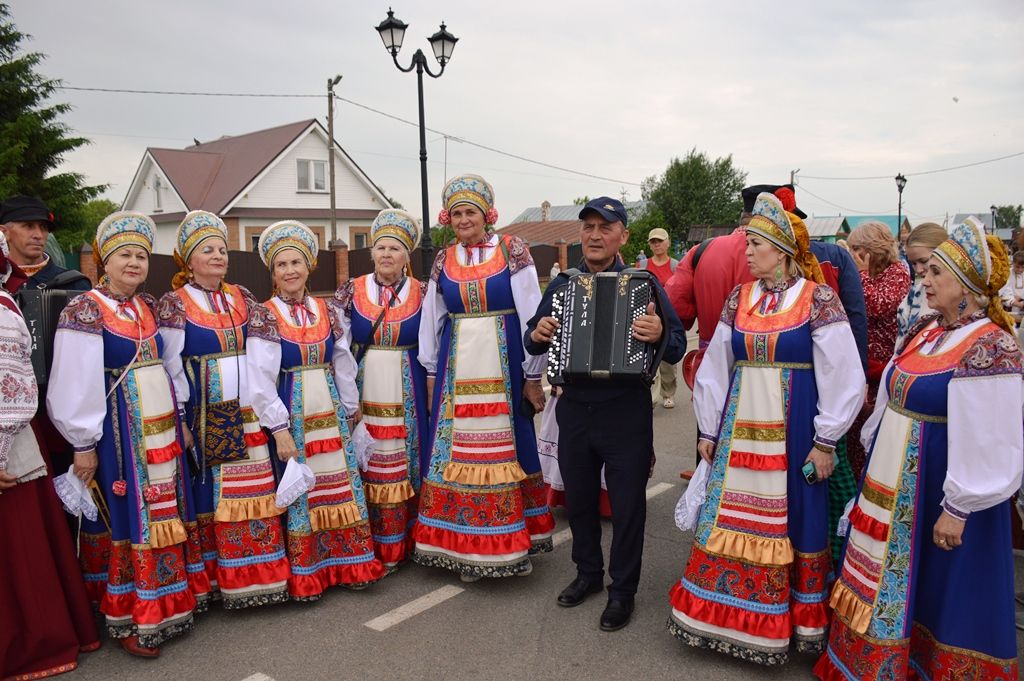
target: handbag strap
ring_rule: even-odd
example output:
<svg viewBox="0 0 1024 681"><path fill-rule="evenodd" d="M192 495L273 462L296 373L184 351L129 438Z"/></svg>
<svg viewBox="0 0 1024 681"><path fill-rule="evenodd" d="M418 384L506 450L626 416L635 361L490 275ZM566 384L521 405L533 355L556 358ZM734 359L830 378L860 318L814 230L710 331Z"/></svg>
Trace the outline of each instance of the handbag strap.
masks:
<svg viewBox="0 0 1024 681"><path fill-rule="evenodd" d="M389 297L385 302L379 315L373 324L369 336L369 341L360 346L359 350L355 357L355 361L357 368L368 350L378 329L379 329L393 301L395 301L403 289L408 277L403 277L394 291L394 295Z"/></svg>

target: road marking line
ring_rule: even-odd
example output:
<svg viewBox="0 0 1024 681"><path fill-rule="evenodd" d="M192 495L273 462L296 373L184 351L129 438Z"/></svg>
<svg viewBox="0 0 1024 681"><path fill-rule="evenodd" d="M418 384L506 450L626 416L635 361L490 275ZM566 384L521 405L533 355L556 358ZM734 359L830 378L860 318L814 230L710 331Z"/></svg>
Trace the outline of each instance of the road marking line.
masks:
<svg viewBox="0 0 1024 681"><path fill-rule="evenodd" d="M648 500L672 488L673 484L661 482L645 490L645 495ZM571 530L567 528L555 533L552 537L553 546L557 546L571 540Z"/></svg>
<svg viewBox="0 0 1024 681"><path fill-rule="evenodd" d="M463 588L451 585L447 585L390 611L363 624L365 626L378 632L382 632L459 594L463 592Z"/></svg>
<svg viewBox="0 0 1024 681"><path fill-rule="evenodd" d="M672 488L673 484L661 482L647 489L645 493L647 501L648 500Z"/></svg>
<svg viewBox="0 0 1024 681"><path fill-rule="evenodd" d="M250 676L241 681L275 681L273 678L262 673L255 673Z"/></svg>

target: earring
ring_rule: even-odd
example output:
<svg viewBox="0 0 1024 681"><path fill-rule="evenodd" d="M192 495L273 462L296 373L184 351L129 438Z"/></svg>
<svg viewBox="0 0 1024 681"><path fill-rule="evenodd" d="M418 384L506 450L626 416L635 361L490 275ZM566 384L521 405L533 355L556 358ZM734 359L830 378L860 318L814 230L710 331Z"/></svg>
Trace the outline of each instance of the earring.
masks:
<svg viewBox="0 0 1024 681"><path fill-rule="evenodd" d="M966 310L967 306L967 299L966 294L961 300L958 306L958 316L963 316Z"/></svg>
<svg viewBox="0 0 1024 681"><path fill-rule="evenodd" d="M777 284L781 282L783 278L783 273L781 263L777 265L774 275L774 279Z"/></svg>

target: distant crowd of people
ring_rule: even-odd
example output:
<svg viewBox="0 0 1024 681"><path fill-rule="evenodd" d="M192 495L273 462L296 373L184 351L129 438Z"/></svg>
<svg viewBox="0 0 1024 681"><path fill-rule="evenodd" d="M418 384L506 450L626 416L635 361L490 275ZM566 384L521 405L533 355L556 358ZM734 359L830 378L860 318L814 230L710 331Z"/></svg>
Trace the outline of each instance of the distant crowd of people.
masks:
<svg viewBox="0 0 1024 681"><path fill-rule="evenodd" d="M78 655L101 645L93 608L101 612L107 633L131 655L156 658L165 642L191 630L214 601L229 610L320 598L332 587L364 589L410 561L452 571L463 581L530 575L535 556L552 550L552 502L566 505L575 577L557 596L557 605L570 608L607 589L598 628L614 632L631 622L642 564L648 480L654 467L653 407L674 408L678 363L693 391L698 465L677 510L677 523L695 535L681 578L670 588L668 630L683 642L769 666L786 662L791 649L819 655L814 672L821 679L942 678L959 669L972 678L1017 678L1010 498L1019 488L1024 467L1024 376L1014 320L1024 314L1024 252L1014 256L973 217L951 229L919 224L901 245L884 223L862 224L841 245L810 241L791 185L745 188L741 227L672 259L667 230L649 232L655 300L631 324L633 338L661 348L655 383L567 384L547 395L542 382L548 348L560 324L551 299L576 271L556 271L543 294L529 249L521 239L496 232L495 190L479 175L462 175L445 183L439 220L456 234L421 282L411 276L408 259L422 237L419 221L403 210L383 209L370 227L373 273L350 280L329 297L312 296L305 285L317 265L318 239L307 225L290 219L265 228L256 248L274 285L265 302L229 280L228 228L214 213L191 211L176 230L173 290L157 300L143 291L157 229L146 214L116 211L97 226L93 251L101 277L96 284L49 261L43 249L55 219L39 199L17 196L0 205L0 632L0 678L33 679L75 668ZM581 273L622 272L629 217L619 200L599 196L580 210ZM73 289L51 339L34 337L25 321L24 292ZM613 537L607 571L601 547L601 515L611 516ZM31 360L40 343L53 356L41 382ZM686 355L685 330L697 321L700 346ZM533 417L542 411L547 424L539 444Z"/></svg>

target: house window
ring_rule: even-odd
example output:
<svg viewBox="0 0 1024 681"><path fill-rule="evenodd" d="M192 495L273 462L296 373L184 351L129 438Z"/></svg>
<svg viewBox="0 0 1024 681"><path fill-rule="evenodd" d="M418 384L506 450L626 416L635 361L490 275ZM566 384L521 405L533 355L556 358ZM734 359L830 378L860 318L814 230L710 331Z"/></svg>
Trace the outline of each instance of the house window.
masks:
<svg viewBox="0 0 1024 681"><path fill-rule="evenodd" d="M369 227L350 227L350 233L352 241L350 248L351 250L362 249L369 247Z"/></svg>
<svg viewBox="0 0 1024 681"><path fill-rule="evenodd" d="M251 252L258 252L258 244L261 233L251 234Z"/></svg>
<svg viewBox="0 0 1024 681"><path fill-rule="evenodd" d="M297 161L297 190L301 192L323 192L327 191L326 175L326 161L301 159Z"/></svg>

